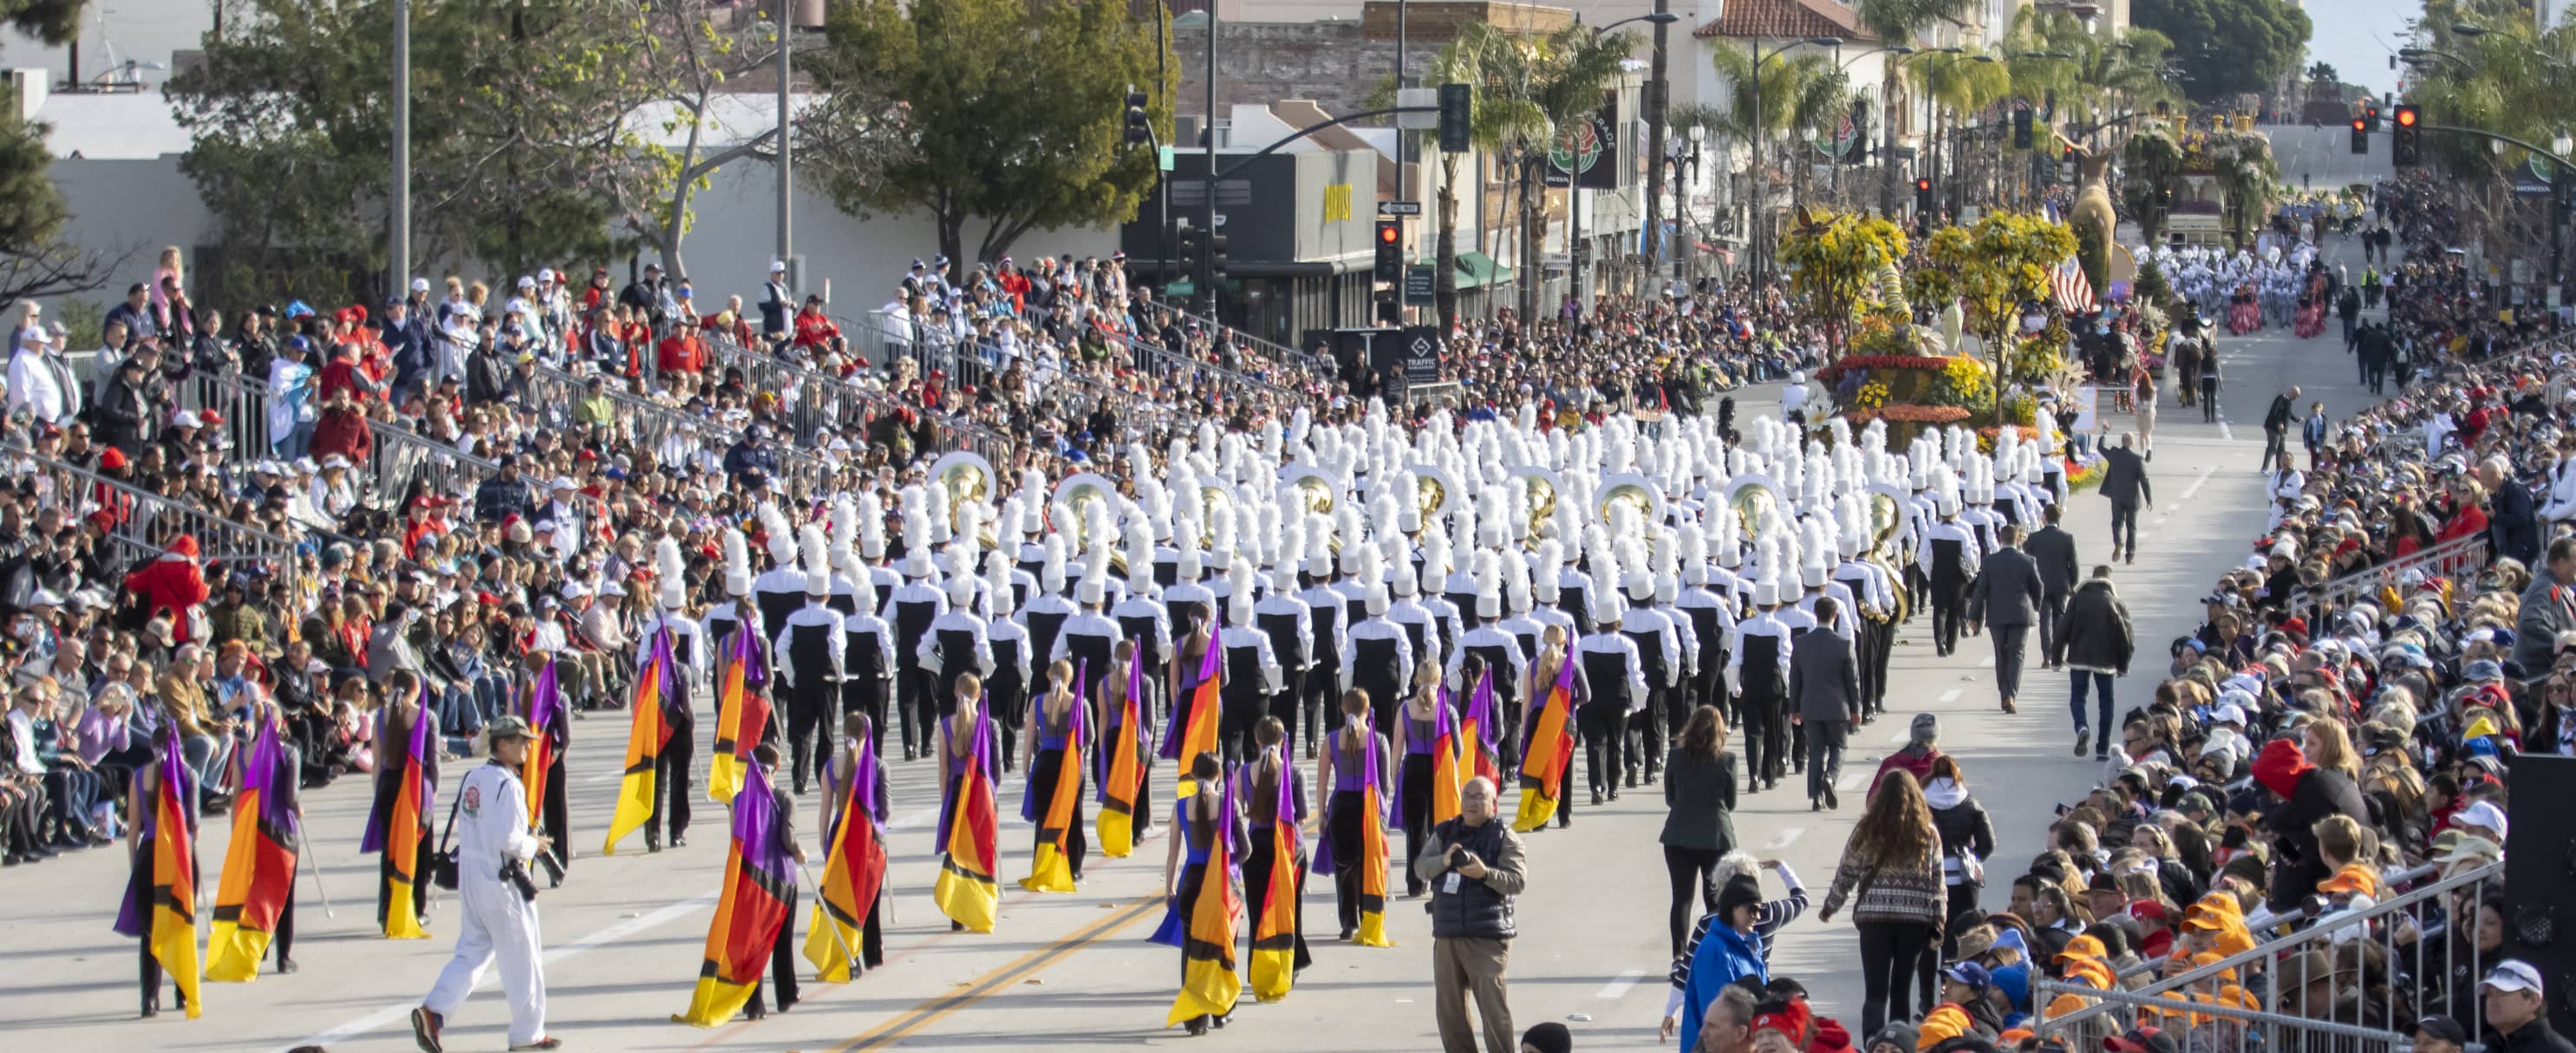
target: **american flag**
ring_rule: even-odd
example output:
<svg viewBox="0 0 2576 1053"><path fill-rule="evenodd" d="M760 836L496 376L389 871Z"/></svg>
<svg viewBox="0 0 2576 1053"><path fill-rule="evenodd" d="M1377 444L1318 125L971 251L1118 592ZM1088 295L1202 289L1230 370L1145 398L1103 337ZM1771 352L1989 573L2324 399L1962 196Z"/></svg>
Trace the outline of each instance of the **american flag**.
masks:
<svg viewBox="0 0 2576 1053"><path fill-rule="evenodd" d="M2090 282L2078 261L2071 259L2061 265L2050 277L2050 287L2055 300L2062 310L2070 314L2082 314L2094 311L2097 307L2096 297Z"/></svg>

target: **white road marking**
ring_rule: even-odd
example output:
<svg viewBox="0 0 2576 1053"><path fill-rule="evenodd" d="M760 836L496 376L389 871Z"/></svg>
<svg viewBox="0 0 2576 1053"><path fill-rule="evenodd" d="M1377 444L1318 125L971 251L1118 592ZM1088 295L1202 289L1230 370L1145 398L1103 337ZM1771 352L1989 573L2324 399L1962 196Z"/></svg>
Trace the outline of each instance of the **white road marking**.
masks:
<svg viewBox="0 0 2576 1053"><path fill-rule="evenodd" d="M542 956L543 963L551 967L584 952L624 940L710 906L715 902L718 894L712 891L677 902L606 928L574 941L546 950ZM414 999L380 1009L281 1048L280 1052L300 1046L325 1046L370 1033L407 1018L411 1009L419 1003Z"/></svg>
<svg viewBox="0 0 2576 1053"><path fill-rule="evenodd" d="M1637 985L1646 975L1645 971L1632 969L1623 971L1615 978L1599 990L1596 997L1606 1000L1615 1000L1621 998Z"/></svg>
<svg viewBox="0 0 2576 1053"><path fill-rule="evenodd" d="M2211 466L2203 469L2193 483L2182 492L2180 499L2186 502L2190 501L2213 475L2216 470L2216 466Z"/></svg>
<svg viewBox="0 0 2576 1053"><path fill-rule="evenodd" d="M1845 773L1835 784L1837 792L1849 792L1856 789L1873 772L1856 769Z"/></svg>
<svg viewBox="0 0 2576 1053"><path fill-rule="evenodd" d="M1989 654L1980 658L1978 665L1981 668L1988 668L1992 667L1996 664L1994 656Z"/></svg>
<svg viewBox="0 0 2576 1053"><path fill-rule="evenodd" d="M1780 831L1762 847L1762 851L1776 851L1785 848L1796 841L1803 833L1805 829L1801 826L1790 826Z"/></svg>
<svg viewBox="0 0 2576 1053"><path fill-rule="evenodd" d="M1946 691L1935 700L1940 703L1946 703L1954 701L1963 694L1963 689L1953 688Z"/></svg>

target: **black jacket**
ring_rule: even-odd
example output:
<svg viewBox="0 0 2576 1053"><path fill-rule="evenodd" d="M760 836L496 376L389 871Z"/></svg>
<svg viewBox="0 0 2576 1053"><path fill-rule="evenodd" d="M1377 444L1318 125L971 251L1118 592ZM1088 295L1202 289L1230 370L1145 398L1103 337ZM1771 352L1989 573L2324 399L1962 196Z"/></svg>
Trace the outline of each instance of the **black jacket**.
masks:
<svg viewBox="0 0 2576 1053"><path fill-rule="evenodd" d="M2021 544L2022 550L2037 562L2044 593L2050 597L2066 596L2075 586L2079 577L2076 544L2071 534L2056 524L2049 524L2030 534Z"/></svg>
<svg viewBox="0 0 2576 1053"><path fill-rule="evenodd" d="M2111 671L2125 676L2136 649L2132 621L2108 578L2086 580L2071 597L2067 609L2058 620L2054 636L2055 660L2086 671Z"/></svg>
<svg viewBox="0 0 2576 1053"><path fill-rule="evenodd" d="M2295 408L2290 397L2286 394L2278 394L2272 401L2263 419L2263 428L2267 433L2286 432L2294 417Z"/></svg>
<svg viewBox="0 0 2576 1053"><path fill-rule="evenodd" d="M2372 821L2357 783L2347 776L2331 769L2317 768L2303 773L2289 798L2275 806L2265 815L2265 828L2275 833L2276 856L2272 870L2269 902L2275 913L2290 913L2332 873L2318 849L2312 827L2321 820L2336 814L2346 815L2368 827Z"/></svg>
<svg viewBox="0 0 2576 1053"><path fill-rule="evenodd" d="M2035 625L2044 599L2038 567L2029 555L2012 546L2004 546L1985 558L1967 593L1966 617L1973 622L1983 622L2000 628Z"/></svg>
<svg viewBox="0 0 2576 1053"><path fill-rule="evenodd" d="M2136 505L2143 501L2152 502L2152 492L2143 465L2143 459L2133 450L2114 447L2102 451L2109 462L2100 489L2104 497L2119 505Z"/></svg>
<svg viewBox="0 0 2576 1053"><path fill-rule="evenodd" d="M1854 720L1861 698L1853 643L1826 628L1802 634L1791 646L1789 686L1791 711L1811 722Z"/></svg>

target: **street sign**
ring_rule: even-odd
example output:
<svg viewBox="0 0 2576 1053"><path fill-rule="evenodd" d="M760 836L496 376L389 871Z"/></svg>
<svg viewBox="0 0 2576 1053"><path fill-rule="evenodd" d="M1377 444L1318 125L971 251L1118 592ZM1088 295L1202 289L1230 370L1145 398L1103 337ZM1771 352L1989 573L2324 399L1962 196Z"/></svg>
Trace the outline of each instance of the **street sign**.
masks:
<svg viewBox="0 0 2576 1053"><path fill-rule="evenodd" d="M1438 126L1437 97L1436 88L1399 88L1397 92L1397 106L1406 110L1395 115L1397 127L1404 130L1432 130Z"/></svg>
<svg viewBox="0 0 2576 1053"><path fill-rule="evenodd" d="M1383 216L1418 216L1422 214L1422 203L1418 201L1384 201L1377 204L1377 214Z"/></svg>
<svg viewBox="0 0 2576 1053"><path fill-rule="evenodd" d="M1163 172L1171 172L1174 168L1175 152L1173 146L1165 145L1158 148L1158 169Z"/></svg>
<svg viewBox="0 0 2576 1053"><path fill-rule="evenodd" d="M1407 267L1404 277L1404 298L1409 303L1433 303L1436 297L1435 268L1431 265L1417 264Z"/></svg>
<svg viewBox="0 0 2576 1053"><path fill-rule="evenodd" d="M1432 326L1406 327L1402 335L1402 360L1408 385L1433 383L1439 379L1439 365L1440 343L1437 327Z"/></svg>

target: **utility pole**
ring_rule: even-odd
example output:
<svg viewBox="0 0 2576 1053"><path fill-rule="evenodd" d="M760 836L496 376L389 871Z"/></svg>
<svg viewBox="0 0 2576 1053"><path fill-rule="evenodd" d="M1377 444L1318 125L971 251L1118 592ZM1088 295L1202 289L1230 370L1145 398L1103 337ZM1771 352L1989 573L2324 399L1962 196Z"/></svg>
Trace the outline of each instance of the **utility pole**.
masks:
<svg viewBox="0 0 2576 1053"><path fill-rule="evenodd" d="M793 174L792 170L790 109L792 84L792 8L795 0L771 0L776 6L778 36L776 105L777 109L777 228L776 235L777 257L790 268L787 280L791 290L798 284L798 268L793 253L792 216Z"/></svg>
<svg viewBox="0 0 2576 1053"><path fill-rule="evenodd" d="M1205 189L1203 205L1203 229L1212 237L1218 228L1216 207L1217 181L1215 122L1217 111L1217 57L1220 21L1216 2L1206 6L1208 39L1206 47L1204 87L1206 114L1203 128L1205 152ZM1215 320L1217 312L1216 293L1212 286L1213 270L1210 261L1211 253L1201 252L1193 278L1193 286L1208 318Z"/></svg>
<svg viewBox="0 0 2576 1053"><path fill-rule="evenodd" d="M410 193L410 0L393 0L392 83L392 169L390 195L389 295L407 295L411 264L410 251L411 208Z"/></svg>
<svg viewBox="0 0 2576 1053"><path fill-rule="evenodd" d="M1662 260L1668 243L1662 228L1662 198L1667 150L1666 140L1668 99L1667 68L1667 40L1669 24L1666 20L1653 20L1653 43L1649 79L1645 87L1649 170L1646 195L1645 244L1651 247L1647 270L1650 275L1661 276L1663 272ZM1668 0L1655 0L1654 12L1659 15L1668 13ZM1680 214L1676 203L1675 216Z"/></svg>

